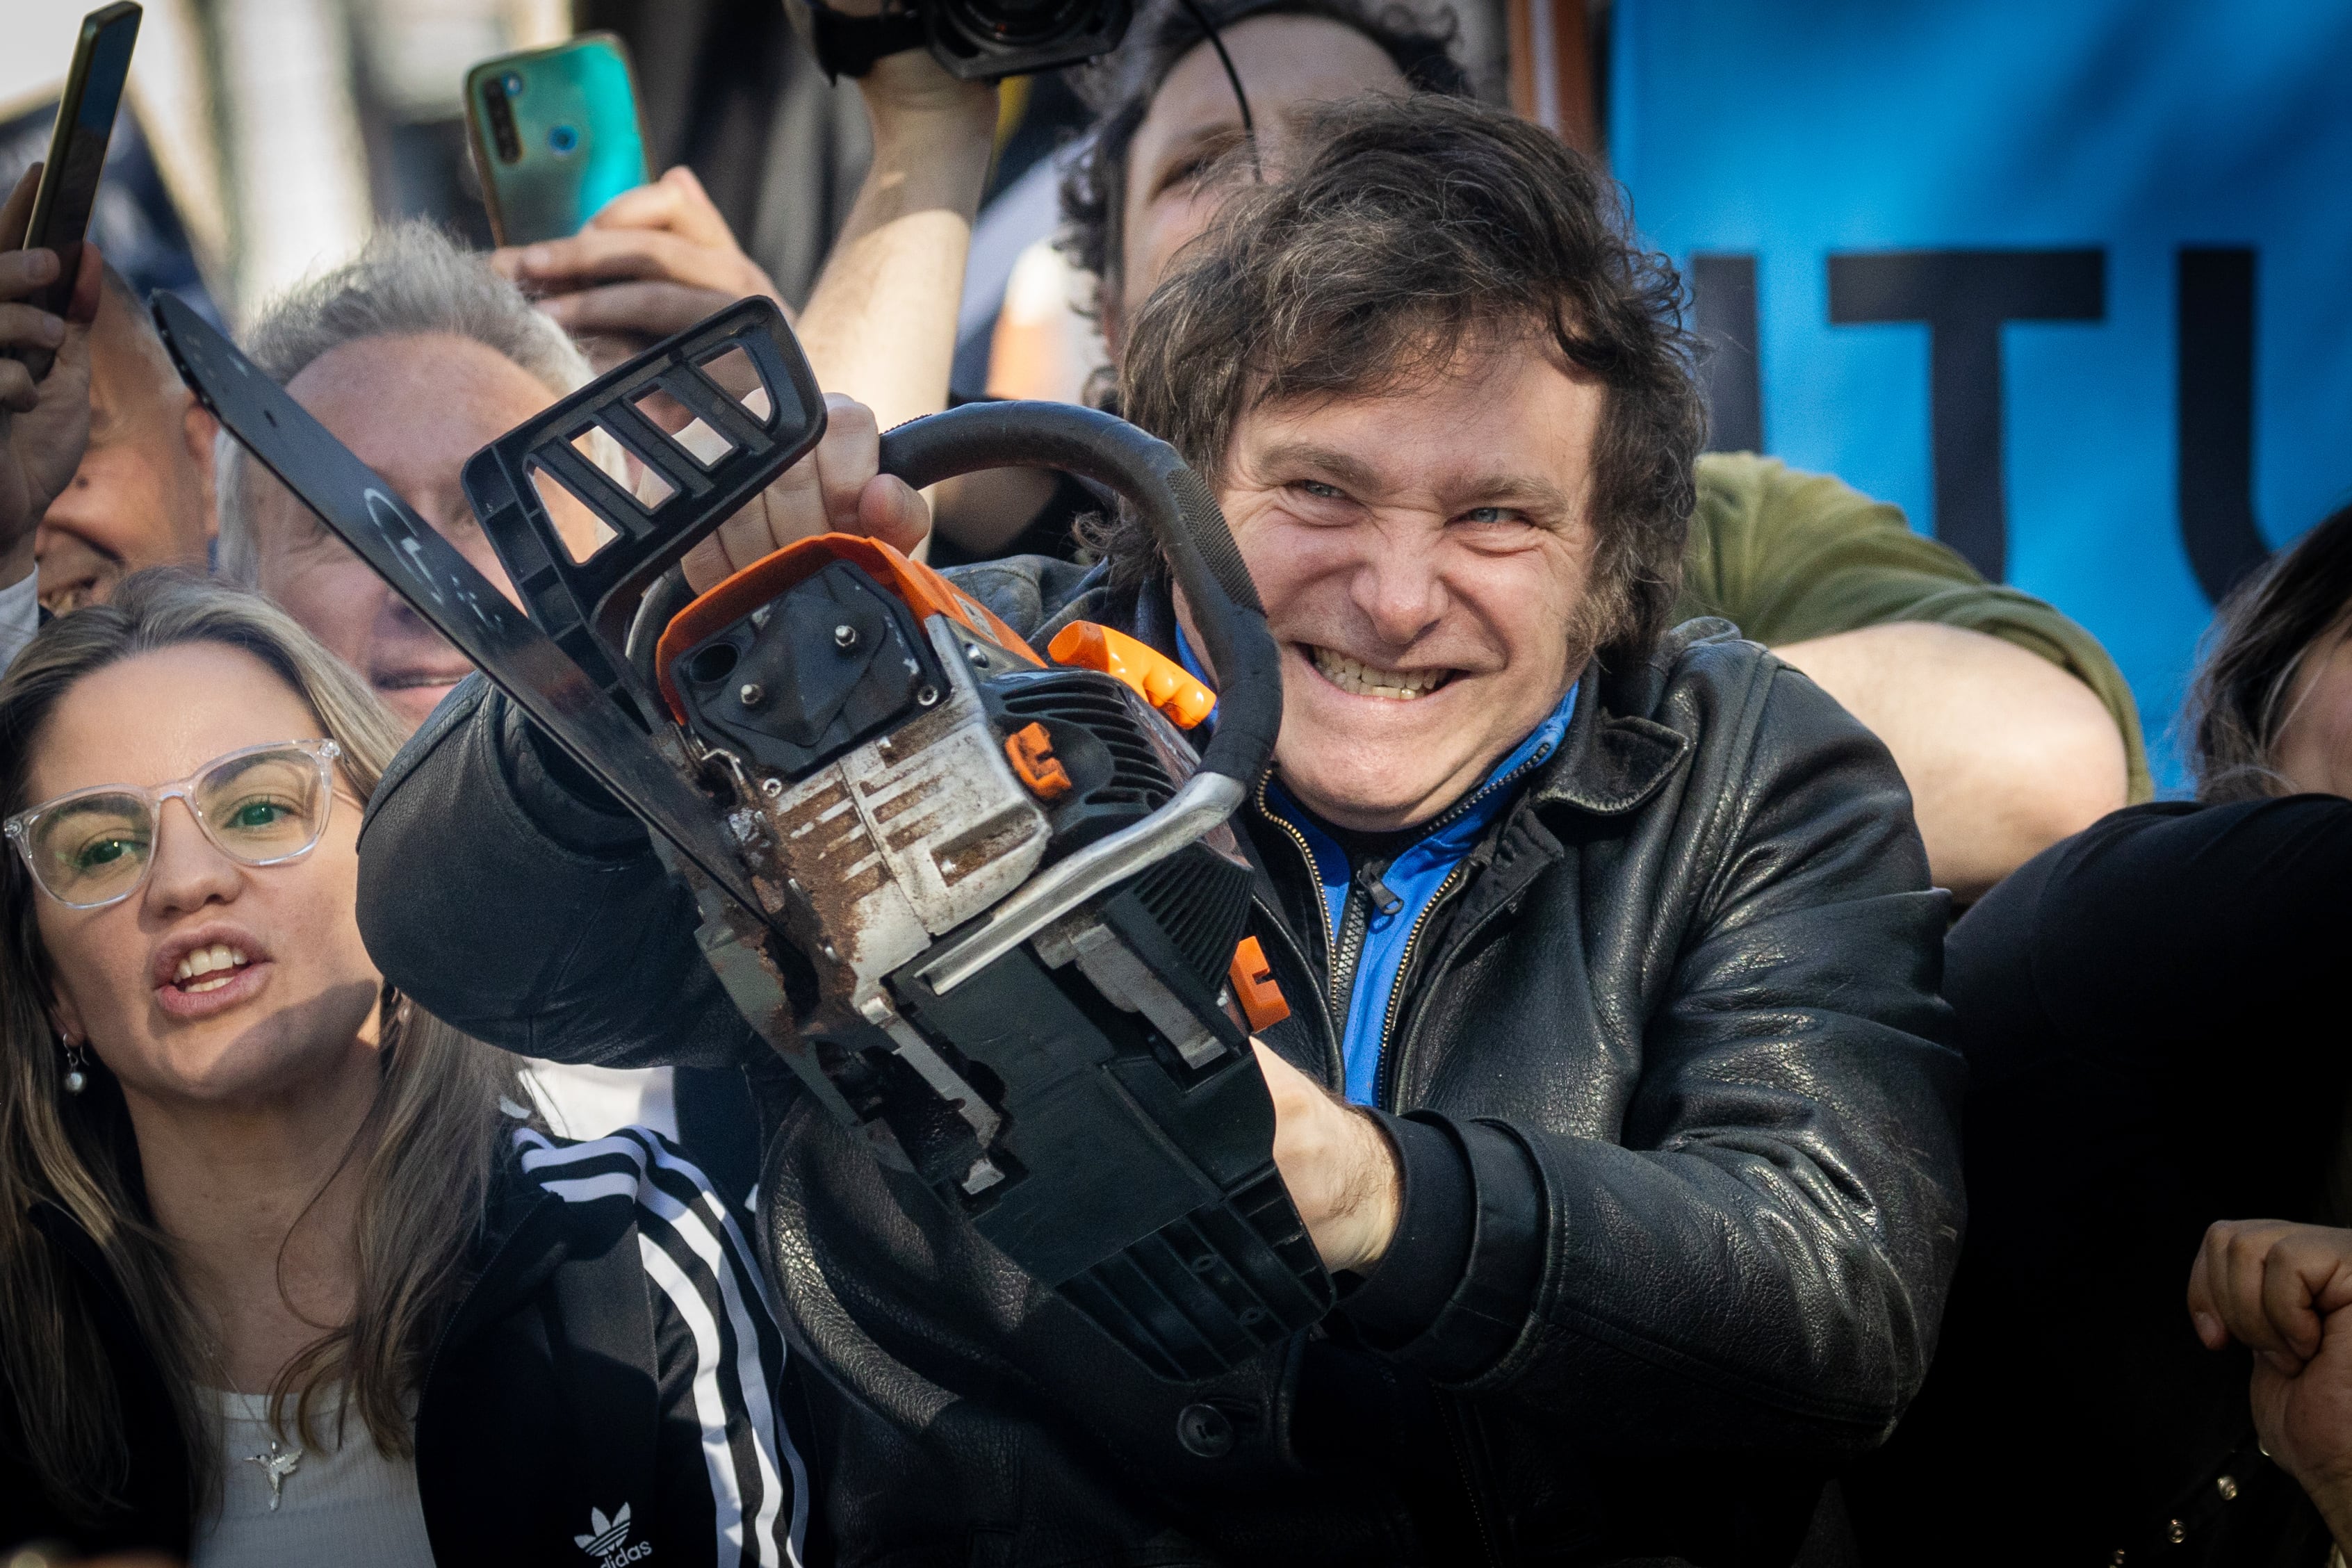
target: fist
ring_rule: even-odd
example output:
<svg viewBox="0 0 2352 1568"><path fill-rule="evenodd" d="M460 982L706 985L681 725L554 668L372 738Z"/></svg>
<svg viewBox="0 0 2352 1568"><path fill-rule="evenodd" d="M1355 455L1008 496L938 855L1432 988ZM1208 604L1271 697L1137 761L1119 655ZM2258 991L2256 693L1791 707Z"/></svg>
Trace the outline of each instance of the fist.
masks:
<svg viewBox="0 0 2352 1568"><path fill-rule="evenodd" d="M1252 1041L1277 1119L1273 1152L1276 1166L1325 1266L1333 1271L1367 1269L1382 1257L1395 1232L1402 1204L1402 1174L1393 1148L1375 1118L1339 1099L1262 1044Z"/></svg>
<svg viewBox="0 0 2352 1568"><path fill-rule="evenodd" d="M2215 1351L2235 1340L2253 1350L2255 1363L2249 1397L2263 1447L2302 1484L2334 1523L2343 1505L2352 1502L2352 1231L2270 1220L2220 1222L2210 1226L2191 1271L2187 1302L2200 1340Z"/></svg>

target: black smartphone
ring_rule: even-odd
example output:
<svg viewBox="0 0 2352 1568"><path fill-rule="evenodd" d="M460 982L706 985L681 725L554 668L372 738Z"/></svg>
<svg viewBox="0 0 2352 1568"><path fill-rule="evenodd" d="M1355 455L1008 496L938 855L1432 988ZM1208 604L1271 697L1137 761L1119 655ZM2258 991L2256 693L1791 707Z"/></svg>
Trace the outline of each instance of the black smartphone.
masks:
<svg viewBox="0 0 2352 1568"><path fill-rule="evenodd" d="M143 11L131 0L121 0L85 16L58 109L23 247L50 248L58 253L61 268L56 280L29 301L61 316L70 303L83 243ZM25 349L15 352L37 381L46 375L54 358L48 350Z"/></svg>

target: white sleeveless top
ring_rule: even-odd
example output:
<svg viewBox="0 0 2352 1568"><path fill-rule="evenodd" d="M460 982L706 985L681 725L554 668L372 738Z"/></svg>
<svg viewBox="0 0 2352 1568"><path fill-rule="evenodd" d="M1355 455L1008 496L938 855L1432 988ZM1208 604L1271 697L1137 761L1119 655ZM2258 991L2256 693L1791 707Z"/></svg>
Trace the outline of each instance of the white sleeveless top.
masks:
<svg viewBox="0 0 2352 1568"><path fill-rule="evenodd" d="M223 1496L220 1510L197 1521L190 1568L314 1568L330 1563L342 1568L432 1568L433 1563L412 1461L385 1458L359 1421L351 1422L340 1448L331 1447L341 1395L335 1392L312 1425L322 1432L320 1448L273 1437L267 1397L211 1389L219 1415Z"/></svg>

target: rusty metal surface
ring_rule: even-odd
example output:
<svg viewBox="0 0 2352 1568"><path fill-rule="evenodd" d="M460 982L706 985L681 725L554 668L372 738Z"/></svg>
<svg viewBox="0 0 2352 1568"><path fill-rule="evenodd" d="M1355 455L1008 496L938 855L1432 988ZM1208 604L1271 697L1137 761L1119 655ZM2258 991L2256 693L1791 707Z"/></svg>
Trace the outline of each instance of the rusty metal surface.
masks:
<svg viewBox="0 0 2352 1568"><path fill-rule="evenodd" d="M799 782L744 777L740 810L761 817L765 831L740 836L756 880L796 890L805 900L824 942L811 953L851 1009L864 1016L866 1005L884 994L881 980L954 929L991 908L1024 883L1043 859L1049 836L1045 815L1015 777L989 722L963 651L937 616L925 628L940 650L950 689L940 705L906 726L852 750Z"/></svg>

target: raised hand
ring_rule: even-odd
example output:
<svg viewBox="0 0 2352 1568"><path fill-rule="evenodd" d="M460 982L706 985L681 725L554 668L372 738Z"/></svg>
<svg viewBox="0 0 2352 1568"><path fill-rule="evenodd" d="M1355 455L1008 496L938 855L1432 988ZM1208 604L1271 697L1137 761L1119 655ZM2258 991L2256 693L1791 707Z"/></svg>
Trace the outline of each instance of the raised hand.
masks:
<svg viewBox="0 0 2352 1568"><path fill-rule="evenodd" d="M18 581L31 566L32 535L50 504L72 479L87 447L90 425L89 331L98 306L100 258L94 246L84 244L71 300L62 319L26 300L56 279L60 259L52 249L17 249L29 218L41 165L28 168L0 209L0 351L37 348L56 354L47 374L37 383L25 364L14 357L0 357L0 585Z"/></svg>
<svg viewBox="0 0 2352 1568"><path fill-rule="evenodd" d="M2352 1231L2273 1220L2223 1221L2210 1226L2191 1271L2187 1302L2200 1341L2216 1351L2235 1339L2255 1352L2250 1395L2257 1432L2265 1451L2298 1480L2325 1515L2339 1544L2352 1539Z"/></svg>
<svg viewBox="0 0 2352 1568"><path fill-rule="evenodd" d="M541 299L541 308L583 343L600 372L740 299L758 293L782 302L772 281L747 254L691 171L679 165L651 183L616 195L573 237L493 251L492 267Z"/></svg>
<svg viewBox="0 0 2352 1568"><path fill-rule="evenodd" d="M897 478L878 474L878 428L872 410L838 394L827 395L828 426L819 445L691 551L680 563L690 585L698 593L788 543L827 531L857 533L879 539L904 552L911 552L929 531L931 513L922 496Z"/></svg>

